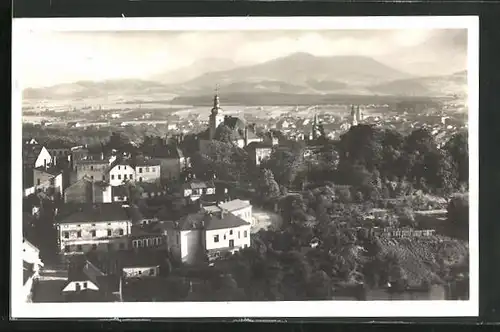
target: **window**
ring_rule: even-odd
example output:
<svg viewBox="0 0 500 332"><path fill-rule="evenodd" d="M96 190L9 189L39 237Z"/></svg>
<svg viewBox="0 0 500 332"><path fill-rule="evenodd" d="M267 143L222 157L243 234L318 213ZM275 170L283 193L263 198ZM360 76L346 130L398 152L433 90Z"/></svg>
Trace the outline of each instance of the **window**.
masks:
<svg viewBox="0 0 500 332"><path fill-rule="evenodd" d="M94 230L91 231L91 236L94 237L96 236L96 231Z"/></svg>
<svg viewBox="0 0 500 332"><path fill-rule="evenodd" d="M121 180L121 174L118 174L118 180Z"/></svg>
<svg viewBox="0 0 500 332"><path fill-rule="evenodd" d="M245 239L247 236L247 231L245 229L244 234Z"/></svg>
<svg viewBox="0 0 500 332"><path fill-rule="evenodd" d="M70 250L70 246L65 246L64 249L65 252L69 252Z"/></svg>
<svg viewBox="0 0 500 332"><path fill-rule="evenodd" d="M127 174L124 174L124 180L127 180L128 176Z"/></svg>
<svg viewBox="0 0 500 332"><path fill-rule="evenodd" d="M122 167L118 166L118 170L120 170L120 168Z"/></svg>
<svg viewBox="0 0 500 332"><path fill-rule="evenodd" d="M107 230L107 236L111 236L112 235L112 231L111 230Z"/></svg>
<svg viewBox="0 0 500 332"><path fill-rule="evenodd" d="M149 172L149 167L146 167L146 172Z"/></svg>
<svg viewBox="0 0 500 332"><path fill-rule="evenodd" d="M78 231L77 233L77 237L80 238L81 238L81 231Z"/></svg>
<svg viewBox="0 0 500 332"><path fill-rule="evenodd" d="M41 183L40 179L37 179L37 185L40 185L40 181Z"/></svg>
<svg viewBox="0 0 500 332"><path fill-rule="evenodd" d="M149 271L149 275L152 276L156 275L155 274L155 269L153 268L152 267Z"/></svg>
<svg viewBox="0 0 500 332"><path fill-rule="evenodd" d="M132 181L133 178L133 174L129 174L131 175L129 176Z"/></svg>
<svg viewBox="0 0 500 332"><path fill-rule="evenodd" d="M177 233L176 240L176 241L177 246L180 242L180 235L181 234Z"/></svg>
<svg viewBox="0 0 500 332"><path fill-rule="evenodd" d="M132 242L132 246L133 248L137 248L138 247L137 242L138 241L134 240Z"/></svg>
<svg viewBox="0 0 500 332"><path fill-rule="evenodd" d="M105 175L102 176L102 181L105 181Z"/></svg>
<svg viewBox="0 0 500 332"><path fill-rule="evenodd" d="M233 230L230 230L229 233L229 235L233 235Z"/></svg>
<svg viewBox="0 0 500 332"><path fill-rule="evenodd" d="M119 235L123 235L124 233L123 229L119 229Z"/></svg>
<svg viewBox="0 0 500 332"><path fill-rule="evenodd" d="M224 239L225 240L226 240L226 236L225 233L223 237Z"/></svg>
<svg viewBox="0 0 500 332"><path fill-rule="evenodd" d="M113 173L111 176L112 181L113 180L114 180L115 177Z"/></svg>
<svg viewBox="0 0 500 332"><path fill-rule="evenodd" d="M139 180L139 182L142 182L142 177L140 177Z"/></svg>
<svg viewBox="0 0 500 332"><path fill-rule="evenodd" d="M141 166L139 169L139 173L143 173L143 170Z"/></svg>
<svg viewBox="0 0 500 332"><path fill-rule="evenodd" d="M87 288L88 283L86 282L83 283L83 288Z"/></svg>
<svg viewBox="0 0 500 332"><path fill-rule="evenodd" d="M81 287L79 283L76 283L75 291L76 290L78 293L81 289Z"/></svg>
<svg viewBox="0 0 500 332"><path fill-rule="evenodd" d="M155 168L153 166L151 169L151 172L155 172Z"/></svg>
<svg viewBox="0 0 500 332"><path fill-rule="evenodd" d="M92 250L96 250L97 248L97 244L92 244Z"/></svg>
<svg viewBox="0 0 500 332"><path fill-rule="evenodd" d="M142 271L138 271L138 274L141 275L142 275Z"/></svg>
<svg viewBox="0 0 500 332"><path fill-rule="evenodd" d="M91 170L93 170L93 166L91 164L90 169Z"/></svg>
<svg viewBox="0 0 500 332"><path fill-rule="evenodd" d="M240 238L240 231L238 231L238 238Z"/></svg>
<svg viewBox="0 0 500 332"><path fill-rule="evenodd" d="M92 175L90 176L91 180L94 180L94 176Z"/></svg>
<svg viewBox="0 0 500 332"><path fill-rule="evenodd" d="M81 252L82 250L82 245L77 245L77 251Z"/></svg>
<svg viewBox="0 0 500 332"><path fill-rule="evenodd" d="M215 235L214 238L214 242L217 242L215 243L219 242L219 235Z"/></svg>
<svg viewBox="0 0 500 332"><path fill-rule="evenodd" d="M138 240L137 243L139 248L142 247L143 247L143 241L142 240Z"/></svg>
<svg viewBox="0 0 500 332"><path fill-rule="evenodd" d="M63 234L64 238L67 238L65 239L69 238L69 233L68 232L64 232Z"/></svg>

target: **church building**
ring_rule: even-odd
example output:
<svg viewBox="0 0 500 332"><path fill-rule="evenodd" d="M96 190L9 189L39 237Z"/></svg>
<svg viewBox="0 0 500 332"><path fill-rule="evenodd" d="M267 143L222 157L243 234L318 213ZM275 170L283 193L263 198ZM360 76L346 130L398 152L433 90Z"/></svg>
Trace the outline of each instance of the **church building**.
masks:
<svg viewBox="0 0 500 332"><path fill-rule="evenodd" d="M240 148L243 148L253 142L262 142L264 139L256 135L252 126L247 125L245 121L241 118L228 115L225 115L223 110L220 106L220 100L217 92L216 92L213 103L213 107L210 114L209 119L208 137L200 138L200 150L204 151L210 141L217 139L217 129L224 125L230 129L230 138L233 143Z"/></svg>

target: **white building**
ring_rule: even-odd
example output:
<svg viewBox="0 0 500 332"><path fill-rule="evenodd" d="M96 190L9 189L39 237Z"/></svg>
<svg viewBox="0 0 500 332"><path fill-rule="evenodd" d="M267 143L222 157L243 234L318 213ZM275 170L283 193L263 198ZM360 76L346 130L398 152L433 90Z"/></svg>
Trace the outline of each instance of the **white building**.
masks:
<svg viewBox="0 0 500 332"><path fill-rule="evenodd" d="M218 257L225 252L233 253L243 248L250 246L250 223L232 214L223 211L218 214L212 214L202 210L201 212L189 215L177 222L173 223L171 228L167 230L168 244L170 252L181 261L189 264L198 262L206 257L213 258Z"/></svg>
<svg viewBox="0 0 500 332"><path fill-rule="evenodd" d="M23 297L26 302L32 302L33 285L35 280L39 277L39 271L44 265L40 258L40 253L38 248L25 239L23 239L22 249L23 249L22 257L23 261Z"/></svg>
<svg viewBox="0 0 500 332"><path fill-rule="evenodd" d="M108 181L111 186L121 186L124 182L129 181L133 182L136 180L136 176L135 169L131 166L129 162L125 161L114 161L110 166L107 171L106 177L106 181Z"/></svg>
<svg viewBox="0 0 500 332"><path fill-rule="evenodd" d="M57 226L60 250L63 256L82 254L91 251L107 252L127 249L129 241L128 237L131 231L132 220L125 208L121 204L115 203L104 203L102 204L83 204L76 206L71 206L71 211L68 215L59 211Z"/></svg>
<svg viewBox="0 0 500 332"><path fill-rule="evenodd" d="M83 177L87 177L93 181L106 181L106 172L108 169L110 164L110 160L106 159L100 160L81 160L76 162L76 175L77 173L76 179L77 181L83 178Z"/></svg>
<svg viewBox="0 0 500 332"><path fill-rule="evenodd" d="M219 213L219 214L223 211L227 212L239 217L247 222L252 223L252 206L249 200L244 200L236 199L231 201L221 203L217 205L207 206L204 207L204 210L210 213Z"/></svg>
<svg viewBox="0 0 500 332"><path fill-rule="evenodd" d="M141 182L156 182L160 181L161 175L161 162L156 160L148 159L142 159L136 161L134 167L135 167L136 181Z"/></svg>
<svg viewBox="0 0 500 332"><path fill-rule="evenodd" d="M31 168L46 167L52 165L52 157L48 150L43 146L36 144L25 144L23 147L23 166L26 168Z"/></svg>

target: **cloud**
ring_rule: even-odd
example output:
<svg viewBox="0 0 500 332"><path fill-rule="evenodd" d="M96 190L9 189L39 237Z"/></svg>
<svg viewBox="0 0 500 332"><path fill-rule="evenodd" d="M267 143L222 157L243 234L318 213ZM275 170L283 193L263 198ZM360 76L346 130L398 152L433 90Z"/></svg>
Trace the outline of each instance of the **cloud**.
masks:
<svg viewBox="0 0 500 332"><path fill-rule="evenodd" d="M456 62L460 63L466 55L467 38L465 30L439 30L421 29L419 30L339 30L317 31L244 31L183 32L161 31L85 32L32 32L17 38L18 51L15 55L21 65L20 78L24 86L44 86L81 80L98 80L133 77L138 78L147 78L156 73L173 70L204 58L224 58L233 60L238 63L256 63L287 55L294 52L307 52L318 56L339 55L361 55L370 56L403 70L413 71L409 64L418 62L425 63L430 72L433 68L446 68L451 54L455 54Z"/></svg>

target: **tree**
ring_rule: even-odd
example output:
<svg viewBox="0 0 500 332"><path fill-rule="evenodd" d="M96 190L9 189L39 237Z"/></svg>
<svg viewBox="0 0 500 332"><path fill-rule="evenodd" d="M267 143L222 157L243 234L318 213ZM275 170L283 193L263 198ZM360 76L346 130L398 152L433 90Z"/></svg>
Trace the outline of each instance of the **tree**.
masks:
<svg viewBox="0 0 500 332"><path fill-rule="evenodd" d="M278 184L275 180L272 171L268 169L264 169L261 174L260 179L259 187L260 191L266 200L278 197L280 194L280 189Z"/></svg>
<svg viewBox="0 0 500 332"><path fill-rule="evenodd" d="M450 154L451 158L457 169L458 175L458 182L467 184L469 179L469 163L468 140L468 135L467 131L462 131L452 136L446 143L444 149Z"/></svg>
<svg viewBox="0 0 500 332"><path fill-rule="evenodd" d="M447 212L447 217L448 221L452 226L457 235L463 238L468 238L469 226L469 199L468 194L459 194L452 197L448 203Z"/></svg>
<svg viewBox="0 0 500 332"><path fill-rule="evenodd" d="M309 282L308 289L308 298L315 300L331 300L331 293L332 283L331 279L326 272L320 270L313 273Z"/></svg>
<svg viewBox="0 0 500 332"><path fill-rule="evenodd" d="M290 187L298 175L304 168L304 161L303 150L296 146L285 146L276 148L272 153L269 159L263 163L262 167L271 169L278 184L288 187Z"/></svg>
<svg viewBox="0 0 500 332"><path fill-rule="evenodd" d="M222 124L216 128L215 137L215 139L225 143L231 143L235 140L239 138L238 137L235 133L229 126Z"/></svg>

